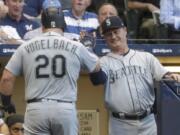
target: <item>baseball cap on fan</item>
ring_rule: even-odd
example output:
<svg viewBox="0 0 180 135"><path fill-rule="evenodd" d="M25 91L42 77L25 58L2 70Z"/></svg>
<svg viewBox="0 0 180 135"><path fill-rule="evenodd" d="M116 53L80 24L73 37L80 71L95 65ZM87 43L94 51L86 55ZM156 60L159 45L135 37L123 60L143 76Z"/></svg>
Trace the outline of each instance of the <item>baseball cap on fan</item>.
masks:
<svg viewBox="0 0 180 135"><path fill-rule="evenodd" d="M122 20L119 16L113 16L106 18L103 22L101 26L102 28L102 32L103 34L107 32L112 29L120 28L125 27L125 26Z"/></svg>

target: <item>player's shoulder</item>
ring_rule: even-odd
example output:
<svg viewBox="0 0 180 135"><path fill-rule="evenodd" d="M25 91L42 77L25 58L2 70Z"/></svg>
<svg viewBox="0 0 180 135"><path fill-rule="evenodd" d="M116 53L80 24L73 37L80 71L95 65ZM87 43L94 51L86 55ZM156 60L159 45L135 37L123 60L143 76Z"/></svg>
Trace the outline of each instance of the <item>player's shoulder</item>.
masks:
<svg viewBox="0 0 180 135"><path fill-rule="evenodd" d="M134 58L136 59L143 60L147 61L145 62L151 61L155 59L157 59L154 55L149 52L140 50L133 50L135 51L134 55L135 53ZM133 55L132 54L132 56L133 56Z"/></svg>
<svg viewBox="0 0 180 135"><path fill-rule="evenodd" d="M110 53L107 53L107 54L100 57L100 61L102 62L106 62L111 61L112 58L110 57L109 56Z"/></svg>
<svg viewBox="0 0 180 135"><path fill-rule="evenodd" d="M39 40L42 38L42 33L41 35L31 38L33 39L25 40L18 48L18 49L25 48L23 47L33 43L34 41ZM32 31L32 33L33 33L33 32Z"/></svg>
<svg viewBox="0 0 180 135"><path fill-rule="evenodd" d="M138 55L148 56L151 57L154 55L149 52L142 50L135 50L131 49L131 51L136 53Z"/></svg>
<svg viewBox="0 0 180 135"><path fill-rule="evenodd" d="M78 47L84 46L81 42L74 40L67 38L69 37L62 36L61 39L72 44L76 46L80 46Z"/></svg>

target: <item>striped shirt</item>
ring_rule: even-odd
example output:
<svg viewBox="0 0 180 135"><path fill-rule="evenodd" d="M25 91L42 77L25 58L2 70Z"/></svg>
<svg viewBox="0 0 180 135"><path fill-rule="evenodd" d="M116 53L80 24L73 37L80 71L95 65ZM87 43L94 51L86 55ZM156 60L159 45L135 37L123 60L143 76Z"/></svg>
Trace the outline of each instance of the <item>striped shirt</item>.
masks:
<svg viewBox="0 0 180 135"><path fill-rule="evenodd" d="M98 21L97 16L95 13L89 12L86 11L82 17L81 18L77 18L72 14L72 10L64 10L65 21L67 26L66 27L64 34L64 36L69 38L72 39L77 39L78 41L80 34L81 31L90 32L94 30L96 30L99 25Z"/></svg>

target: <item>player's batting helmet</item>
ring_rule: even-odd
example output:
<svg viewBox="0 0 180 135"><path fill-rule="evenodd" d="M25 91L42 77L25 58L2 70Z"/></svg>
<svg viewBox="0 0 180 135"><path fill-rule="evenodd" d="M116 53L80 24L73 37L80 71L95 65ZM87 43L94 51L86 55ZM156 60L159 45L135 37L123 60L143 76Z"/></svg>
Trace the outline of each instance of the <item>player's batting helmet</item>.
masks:
<svg viewBox="0 0 180 135"><path fill-rule="evenodd" d="M64 29L66 26L64 18L64 15L61 8L61 4L60 4L59 0L45 0L43 3L43 8L41 16L41 22L45 29L46 28L59 28Z"/></svg>

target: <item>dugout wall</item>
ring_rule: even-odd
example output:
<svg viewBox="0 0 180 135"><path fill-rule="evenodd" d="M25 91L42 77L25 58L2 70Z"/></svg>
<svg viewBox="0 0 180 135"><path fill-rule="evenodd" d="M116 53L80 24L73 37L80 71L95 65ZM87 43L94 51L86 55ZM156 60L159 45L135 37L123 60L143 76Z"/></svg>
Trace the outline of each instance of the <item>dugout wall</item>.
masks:
<svg viewBox="0 0 180 135"><path fill-rule="evenodd" d="M164 80L157 83L156 88L157 86L157 119L158 131L158 135L180 135L180 127L179 129L180 121L180 84L173 81L168 80Z"/></svg>
<svg viewBox="0 0 180 135"><path fill-rule="evenodd" d="M77 109L80 110L98 110L99 117L99 135L108 135L108 114L105 108L104 107L104 94L103 87L101 86L96 87L92 85L89 79L88 75L81 75L79 80L78 81L78 90L79 88L78 94ZM155 55L156 55L163 65L168 65L172 66L173 65L180 66L180 45L177 44L173 45L149 44L133 44L129 46L131 47L129 48L145 50ZM22 77L18 77L15 85L15 89L13 95L13 99L16 103L17 113L19 113L23 114L25 111L25 106L26 104L24 98L24 82ZM0 56L1 54L0 61L0 70L1 74L3 69L5 65L13 51L17 48L17 46L11 45L1 45L0 48ZM101 45L96 48L98 54L102 54L102 53L107 51L106 47L102 45L101 47ZM169 118L171 118L171 116L175 116L177 118L174 120L179 120L180 122L180 117L178 117L178 115L172 113ZM162 130L166 130L165 129L170 131L170 127L166 128L161 127ZM166 119L166 117L161 118L158 122L162 122L163 120L161 119ZM177 109L177 111L178 112L174 112L180 114ZM164 134L157 134L160 135L166 135ZM179 105L175 108L178 108L180 105ZM166 102L163 103L166 105ZM175 129L172 130L176 131ZM176 124L179 125L179 123ZM175 135L177 134L172 134Z"/></svg>

